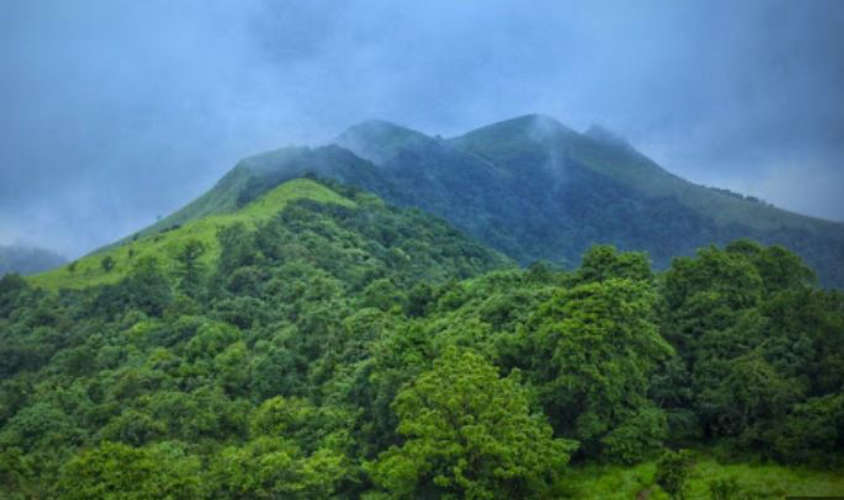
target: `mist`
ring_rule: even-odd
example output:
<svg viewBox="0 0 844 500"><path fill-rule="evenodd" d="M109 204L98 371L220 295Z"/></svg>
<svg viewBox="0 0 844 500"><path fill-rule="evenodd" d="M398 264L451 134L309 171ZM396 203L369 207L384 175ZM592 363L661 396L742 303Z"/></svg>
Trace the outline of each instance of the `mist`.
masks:
<svg viewBox="0 0 844 500"><path fill-rule="evenodd" d="M844 221L844 50L844 3L835 1L675 2L420 2L144 1L37 1L6 1L0 25L0 107L0 245L16 242L44 246L74 258L156 221L205 191L242 157L288 144L324 144L354 123L377 117L429 133L451 136L488 123L537 111L581 131L596 123L606 127L674 173L695 182L732 189L797 212Z"/></svg>

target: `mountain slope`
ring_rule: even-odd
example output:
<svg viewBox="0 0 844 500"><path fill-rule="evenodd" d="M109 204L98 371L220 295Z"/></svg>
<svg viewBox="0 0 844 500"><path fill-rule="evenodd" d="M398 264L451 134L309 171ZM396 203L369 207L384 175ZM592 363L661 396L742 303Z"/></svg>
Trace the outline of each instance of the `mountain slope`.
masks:
<svg viewBox="0 0 844 500"><path fill-rule="evenodd" d="M149 229L119 245L115 245L91 255L82 258L72 264L29 278L33 284L53 288L67 287L76 288L98 284L115 283L127 276L132 270L135 263L146 257L162 259L167 267L173 267L177 255L189 240L198 240L207 248L201 259L206 265L219 256L218 230L240 223L253 227L257 223L271 219L290 202L304 199L353 207L354 202L315 182L305 179L299 179L280 185L238 210L229 212L221 210L209 211L211 215L188 217L176 213L170 220L183 220L184 224L176 224L157 231ZM210 198L222 199L219 192L212 192L191 208L202 207L196 213L202 213L209 205L203 203ZM110 260L112 266L103 266L105 260Z"/></svg>
<svg viewBox="0 0 844 500"><path fill-rule="evenodd" d="M795 214L731 192L696 185L673 175L619 139L596 128L582 135L543 115L529 115L483 127L450 140L404 141L408 146L387 148L394 153L375 158L383 176L396 188L396 194L380 193L393 202L418 206L439 215L524 264L543 259L566 265L576 262L582 252L594 243L611 243L625 250L647 250L658 267L665 267L674 256L692 254L697 247L714 243L723 244L738 238L751 238L767 244L782 244L799 252L818 272L824 284L844 287L844 225ZM373 150L386 133L368 134L367 128L353 128L354 140L348 140L349 132L340 136L338 143L362 154Z"/></svg>
<svg viewBox="0 0 844 500"><path fill-rule="evenodd" d="M799 253L817 272L823 285L843 287L844 279L844 224L798 215L726 190L697 186L669 172L608 131L594 127L582 135L543 115L528 115L486 126L451 139L434 138L410 129L381 121L368 121L347 129L331 145L315 148L285 148L244 159L209 192L167 218L137 234L145 237L203 216L233 212L284 181L312 174L373 192L390 203L420 208L439 216L524 265L541 259L571 268L585 250L595 243L611 243L623 250L647 250L656 266L664 269L675 256L692 255L697 247L749 238L768 244L781 244Z"/></svg>
<svg viewBox="0 0 844 500"><path fill-rule="evenodd" d="M134 273L146 259L153 259L170 275L178 274L180 255L189 243L199 242L204 250L196 262L204 268L214 268L221 257L220 233L240 224L248 231L261 227L283 214L288 207L304 203L368 213L390 212L395 209L384 206L383 202L370 194L339 186L331 186L306 178L294 178L288 181L286 173L278 185L273 185L279 178L273 169L269 181L260 176L243 174L240 169L260 167L261 163L252 158L241 165L220 182L216 188L181 211L165 219L169 224L160 229L155 225L121 242L111 245L70 264L29 278L31 284L51 289L78 288L117 283ZM401 257L413 262L408 268L418 269L421 276L427 267L439 268L432 262L452 253L458 257L449 257L449 276L466 277L477 265L477 271L513 265L511 260L470 240L443 222L429 215L416 212L402 216L414 222L420 246L402 250ZM368 228L396 241L408 236L392 235L396 228L386 227ZM353 157L350 153L335 147L322 150L332 152L340 151L344 156ZM244 201L244 193L261 193L249 201ZM310 155L310 151L302 150L294 153ZM450 245L456 245L460 250L450 251ZM401 228L402 233L408 233L408 228ZM359 201L364 203L365 207L358 207Z"/></svg>
<svg viewBox="0 0 844 500"><path fill-rule="evenodd" d="M140 231L137 235L146 235L162 231L208 215L230 213L239 209L266 192L284 182L312 173L318 172L322 175L344 182L354 180L356 184L367 186L379 186L378 174L374 166L343 149L332 145L312 149L307 147L291 147L270 151L243 159L210 190L181 209ZM118 243L124 243L132 238L127 238Z"/></svg>

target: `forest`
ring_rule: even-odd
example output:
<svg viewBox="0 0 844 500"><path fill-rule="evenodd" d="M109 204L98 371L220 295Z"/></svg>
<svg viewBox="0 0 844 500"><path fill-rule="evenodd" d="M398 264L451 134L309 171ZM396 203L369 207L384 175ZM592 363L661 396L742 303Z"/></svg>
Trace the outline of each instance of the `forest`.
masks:
<svg viewBox="0 0 844 500"><path fill-rule="evenodd" d="M815 273L789 249L742 240L700 248L694 256L674 258L665 270L654 271L648 254L594 244L573 270L540 261L524 267L420 210L391 206L367 192L332 181L306 180L310 195L288 200L268 217L220 222L210 240L187 225L124 242L120 253L96 254L61 268L64 287L7 273L0 281L0 481L2 498L603 498L780 498L788 494L840 494L844 485L844 293L819 287ZM96 280L86 281L85 265L98 267ZM154 241L178 243L158 248Z"/></svg>

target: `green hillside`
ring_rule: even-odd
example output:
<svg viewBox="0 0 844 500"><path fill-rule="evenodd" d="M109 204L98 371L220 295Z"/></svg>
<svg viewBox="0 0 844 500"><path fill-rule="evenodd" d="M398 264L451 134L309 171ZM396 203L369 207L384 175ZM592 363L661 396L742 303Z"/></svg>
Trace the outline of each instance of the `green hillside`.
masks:
<svg viewBox="0 0 844 500"><path fill-rule="evenodd" d="M305 147L289 147L267 152L243 159L210 190L181 209L139 232L138 236L160 232L204 216L228 213L238 210L267 191L289 180L317 173L345 182L353 180L358 184L367 185L379 185L374 166L344 150L335 146L325 146L313 149ZM117 244L129 241L132 237L128 237Z"/></svg>
<svg viewBox="0 0 844 500"><path fill-rule="evenodd" d="M322 203L332 203L344 206L354 206L354 202L315 182L305 179L296 179L278 186L238 210L236 204L238 174L229 174L220 184L223 188L214 190L174 215L160 222L166 224L151 228L123 242L82 258L68 265L31 277L30 282L34 285L53 289L64 288L79 288L98 284L115 283L126 277L134 268L137 263L149 258L156 258L169 272L175 268L178 254L190 240L199 242L205 250L199 261L204 265L211 265L219 256L220 250L217 235L223 229L238 224L243 224L251 228L272 218L290 202L298 200L310 200Z"/></svg>

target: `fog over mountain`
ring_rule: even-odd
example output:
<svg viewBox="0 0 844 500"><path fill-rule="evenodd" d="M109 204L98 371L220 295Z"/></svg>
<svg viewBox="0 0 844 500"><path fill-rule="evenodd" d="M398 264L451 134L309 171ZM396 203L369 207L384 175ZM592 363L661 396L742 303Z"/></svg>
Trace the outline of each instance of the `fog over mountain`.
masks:
<svg viewBox="0 0 844 500"><path fill-rule="evenodd" d="M24 242L76 256L146 226L203 193L241 157L288 144L325 144L352 124L376 117L446 138L491 122L531 112L544 113L581 132L597 123L682 178L753 195L795 212L844 221L844 167L844 39L844 3L833 1L662 2L392 2L76 1L6 1L0 23L0 107L0 244Z"/></svg>

